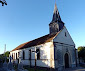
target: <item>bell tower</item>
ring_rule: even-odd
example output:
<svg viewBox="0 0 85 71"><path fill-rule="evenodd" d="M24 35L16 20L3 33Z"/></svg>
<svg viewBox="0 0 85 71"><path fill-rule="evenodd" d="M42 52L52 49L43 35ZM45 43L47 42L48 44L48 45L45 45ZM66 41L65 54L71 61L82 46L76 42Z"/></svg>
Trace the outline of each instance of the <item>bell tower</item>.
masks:
<svg viewBox="0 0 85 71"><path fill-rule="evenodd" d="M63 28L64 24L62 21L58 11L56 3L55 2L54 12L53 13L53 17L51 23L49 25L49 30L50 34L53 33L57 33L58 32Z"/></svg>

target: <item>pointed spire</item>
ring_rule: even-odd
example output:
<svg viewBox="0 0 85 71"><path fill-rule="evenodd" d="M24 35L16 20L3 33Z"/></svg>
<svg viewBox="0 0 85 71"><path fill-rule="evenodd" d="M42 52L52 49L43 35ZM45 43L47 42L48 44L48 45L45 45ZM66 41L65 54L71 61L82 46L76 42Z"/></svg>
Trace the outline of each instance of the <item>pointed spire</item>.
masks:
<svg viewBox="0 0 85 71"><path fill-rule="evenodd" d="M55 2L54 11L55 15L57 10L58 11L56 3Z"/></svg>
<svg viewBox="0 0 85 71"><path fill-rule="evenodd" d="M56 1L55 4L53 16L52 22L61 21L61 19L57 8Z"/></svg>
<svg viewBox="0 0 85 71"><path fill-rule="evenodd" d="M55 5L53 14L53 18L50 24L49 23L50 35L52 33L56 33L60 31L62 29L63 29L64 24L63 21L62 21L57 8L56 2L55 0Z"/></svg>

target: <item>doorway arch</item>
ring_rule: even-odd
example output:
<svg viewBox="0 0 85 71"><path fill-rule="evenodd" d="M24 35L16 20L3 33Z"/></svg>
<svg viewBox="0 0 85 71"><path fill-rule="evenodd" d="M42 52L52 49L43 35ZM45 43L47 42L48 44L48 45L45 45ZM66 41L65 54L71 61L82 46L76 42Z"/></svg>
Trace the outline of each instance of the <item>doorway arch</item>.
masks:
<svg viewBox="0 0 85 71"><path fill-rule="evenodd" d="M69 68L69 56L67 52L64 57L65 64L65 68Z"/></svg>

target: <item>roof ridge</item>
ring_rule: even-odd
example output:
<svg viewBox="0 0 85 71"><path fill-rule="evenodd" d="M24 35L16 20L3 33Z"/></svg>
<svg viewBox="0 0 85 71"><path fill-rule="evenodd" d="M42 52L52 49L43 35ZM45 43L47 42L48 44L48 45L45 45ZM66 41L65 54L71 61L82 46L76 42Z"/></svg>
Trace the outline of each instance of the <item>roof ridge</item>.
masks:
<svg viewBox="0 0 85 71"><path fill-rule="evenodd" d="M64 25L63 29L56 33L47 34L47 35L40 37L35 39L21 44L14 49L11 51L13 51L26 48L38 45L43 44L47 42L49 42L55 38L65 27Z"/></svg>

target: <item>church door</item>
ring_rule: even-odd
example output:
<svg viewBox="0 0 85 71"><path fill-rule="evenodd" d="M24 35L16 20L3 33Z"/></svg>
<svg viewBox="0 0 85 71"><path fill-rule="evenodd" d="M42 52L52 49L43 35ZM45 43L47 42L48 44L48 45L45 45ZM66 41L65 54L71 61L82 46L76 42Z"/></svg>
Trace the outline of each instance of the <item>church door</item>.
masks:
<svg viewBox="0 0 85 71"><path fill-rule="evenodd" d="M65 68L69 68L69 55L66 53L64 58L65 62Z"/></svg>

